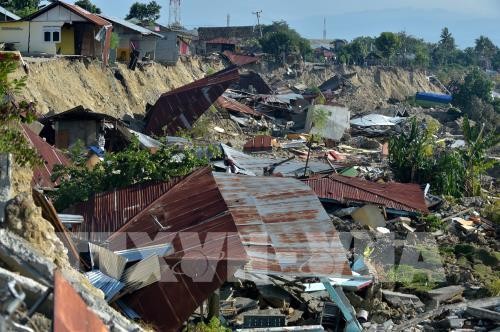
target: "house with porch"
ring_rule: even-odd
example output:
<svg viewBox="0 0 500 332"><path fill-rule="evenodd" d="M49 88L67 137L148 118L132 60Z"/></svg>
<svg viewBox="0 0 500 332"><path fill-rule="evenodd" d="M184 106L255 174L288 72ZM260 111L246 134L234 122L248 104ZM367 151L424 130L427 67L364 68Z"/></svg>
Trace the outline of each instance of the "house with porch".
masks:
<svg viewBox="0 0 500 332"><path fill-rule="evenodd" d="M27 54L64 55L77 55L103 58L104 63L108 60L112 29L112 23L75 5L56 0L27 17L14 21L0 22L0 43L13 44L15 49Z"/></svg>

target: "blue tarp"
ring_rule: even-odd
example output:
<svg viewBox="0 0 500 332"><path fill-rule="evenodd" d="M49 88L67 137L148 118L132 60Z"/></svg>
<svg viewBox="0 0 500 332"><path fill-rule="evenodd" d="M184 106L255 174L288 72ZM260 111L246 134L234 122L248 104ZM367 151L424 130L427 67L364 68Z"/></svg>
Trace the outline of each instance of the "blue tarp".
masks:
<svg viewBox="0 0 500 332"><path fill-rule="evenodd" d="M452 100L452 96L450 95L434 93L426 92L417 92L416 95L416 100L433 102L438 103L446 104L451 103Z"/></svg>

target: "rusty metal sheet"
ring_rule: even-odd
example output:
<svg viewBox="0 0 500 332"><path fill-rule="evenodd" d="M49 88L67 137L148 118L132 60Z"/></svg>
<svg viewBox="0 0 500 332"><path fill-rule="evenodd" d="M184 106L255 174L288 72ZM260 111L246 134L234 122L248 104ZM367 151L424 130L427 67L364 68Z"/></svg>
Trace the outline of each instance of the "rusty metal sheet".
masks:
<svg viewBox="0 0 500 332"><path fill-rule="evenodd" d="M271 151L272 149L272 143L273 139L271 136L265 135L258 135L248 140L245 144L243 148L244 153L245 152L252 152L267 151Z"/></svg>
<svg viewBox="0 0 500 332"><path fill-rule="evenodd" d="M126 296L122 299L126 304L140 315L143 320L152 324L160 331L177 331L198 306L234 274L237 269L244 265L247 259L246 253L239 238L233 218L227 207L209 168L203 168L192 173L133 218L108 239L109 249L114 251L171 243L174 250L161 259L162 280Z"/></svg>
<svg viewBox="0 0 500 332"><path fill-rule="evenodd" d="M89 268L88 264L84 260L80 258L79 252L77 248L70 235L70 233L60 220L56 210L52 204L45 195L35 190L32 191L33 198L37 206L41 207L42 211L42 215L44 219L48 220L53 226L57 236L59 237L65 246L68 250L68 255L71 262L85 268Z"/></svg>
<svg viewBox="0 0 500 332"><path fill-rule="evenodd" d="M217 99L216 104L219 107L232 111L240 113L248 114L253 116L262 117L264 114L253 109L248 106L241 103L233 99L226 96L222 96Z"/></svg>
<svg viewBox="0 0 500 332"><path fill-rule="evenodd" d="M423 192L418 184L407 184L391 182L389 183L376 183L356 178L347 177L336 174L328 176L311 178L303 181L312 188L317 195L322 199L337 201L341 203L348 203L353 202L368 203L385 206L385 207L403 211L428 213L428 209L425 200Z"/></svg>
<svg viewBox="0 0 500 332"><path fill-rule="evenodd" d="M23 132L28 141L31 145L38 153L44 162L42 166L34 167L32 185L43 188L52 188L58 184L51 181L51 178L54 165L69 165L70 161L61 151L50 145L32 131L31 131L27 125L23 124L22 126Z"/></svg>
<svg viewBox="0 0 500 332"><path fill-rule="evenodd" d="M208 44L217 44L232 45L236 45L238 44L238 40L235 38L231 38L218 37L205 42Z"/></svg>
<svg viewBox="0 0 500 332"><path fill-rule="evenodd" d="M248 55L236 54L228 50L223 52L223 54L232 64L240 67L245 65L254 63L260 61L261 58L258 56Z"/></svg>
<svg viewBox="0 0 500 332"><path fill-rule="evenodd" d="M272 89L268 83L264 79L260 74L253 71L249 71L244 73L241 73L239 83L238 81L238 86L242 89L249 91L250 90L254 90L258 94L269 94L273 93Z"/></svg>
<svg viewBox="0 0 500 332"><path fill-rule="evenodd" d="M220 191L234 218L238 232L249 257L249 261L245 267L247 271L270 274L290 274L294 276L320 276L351 275L345 251L327 213L323 208L317 197L308 186L295 179L271 177L252 177L214 173Z"/></svg>
<svg viewBox="0 0 500 332"><path fill-rule="evenodd" d="M231 84L239 80L239 73L237 67L230 67L219 72L164 94L159 99L148 113L146 119L146 134L151 134L159 136L170 135L174 135L181 129L190 129L194 123L224 92Z"/></svg>
<svg viewBox="0 0 500 332"><path fill-rule="evenodd" d="M110 331L95 313L90 310L83 300L74 289L71 285L62 275L59 271L55 271L54 276L54 315L53 328L54 332L71 332L76 331L87 332L99 332Z"/></svg>
<svg viewBox="0 0 500 332"><path fill-rule="evenodd" d="M74 233L81 233L86 235L90 241L101 242L124 225L128 221L160 197L183 179L182 177L176 177L167 182L156 182L133 185L128 187L104 193L97 194L85 202L80 203L64 211L73 214L82 215L84 219L83 223L79 225L74 225L71 231Z"/></svg>

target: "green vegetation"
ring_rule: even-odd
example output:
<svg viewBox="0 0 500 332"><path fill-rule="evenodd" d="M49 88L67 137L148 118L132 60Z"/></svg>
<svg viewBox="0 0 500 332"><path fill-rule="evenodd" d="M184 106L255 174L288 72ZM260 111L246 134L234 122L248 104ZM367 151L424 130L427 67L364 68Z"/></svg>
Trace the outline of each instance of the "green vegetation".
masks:
<svg viewBox="0 0 500 332"><path fill-rule="evenodd" d="M110 48L113 49L117 49L119 45L120 41L120 37L119 36L116 32L112 32L110 44Z"/></svg>
<svg viewBox="0 0 500 332"><path fill-rule="evenodd" d="M13 155L15 162L22 166L32 165L33 166L42 163L35 150L33 150L20 129L21 122L31 122L35 117L34 105L25 101L15 102L13 98L25 85L26 77L19 79L11 79L10 75L15 72L19 65L19 60L13 55L5 54L3 59L0 62L0 153L9 153Z"/></svg>
<svg viewBox="0 0 500 332"><path fill-rule="evenodd" d="M14 13L19 16L24 17L29 15L37 11L42 1L40 0L0 0L0 6L1 6Z"/></svg>
<svg viewBox="0 0 500 332"><path fill-rule="evenodd" d="M89 0L79 0L75 2L75 6L76 5L92 13L97 14L101 14L101 9L99 8Z"/></svg>
<svg viewBox="0 0 500 332"><path fill-rule="evenodd" d="M446 226L446 224L442 222L441 218L431 214L426 216L422 218L427 228L432 232L440 230L444 230Z"/></svg>
<svg viewBox="0 0 500 332"><path fill-rule="evenodd" d="M139 20L143 23L152 23L156 21L160 18L160 14L161 6L155 1L151 1L147 4L136 2L130 7L128 15L126 16L126 20L135 19Z"/></svg>
<svg viewBox="0 0 500 332"><path fill-rule="evenodd" d="M275 22L271 25L263 27L263 37L258 41L264 52L274 55L275 59L278 61L283 60L283 55L286 59L287 55L300 54L303 58L312 53L309 41L301 36L284 21L278 21L280 22Z"/></svg>
<svg viewBox="0 0 500 332"><path fill-rule="evenodd" d="M209 164L208 152L200 157L200 149L193 147L162 146L154 153L141 148L138 141L134 140L126 149L120 152L106 154L106 161L98 164L92 170L85 165L85 159L81 158L72 165L68 166L58 166L54 168L53 180L60 179L61 183L59 189L53 193L56 208L60 211L75 203L86 201L94 194L149 181L166 181L174 177L187 175L195 169Z"/></svg>
<svg viewBox="0 0 500 332"><path fill-rule="evenodd" d="M494 166L495 161L488 159L486 153L488 149L498 144L500 136L492 132L486 133L484 126L473 126L466 116L463 120L462 128L466 145L463 149L450 151L438 146L435 140L434 135L438 129L435 124L430 123L425 127L420 126L416 119L412 120L409 132L391 138L389 142L389 163L397 179L403 182L431 183L437 193L456 197L481 195L480 178L489 169Z"/></svg>
<svg viewBox="0 0 500 332"><path fill-rule="evenodd" d="M212 318L208 324L201 322L195 325L191 324L190 324L182 331L187 332L230 332L231 330L223 326L219 320L219 319L215 318Z"/></svg>
<svg viewBox="0 0 500 332"><path fill-rule="evenodd" d="M439 281L441 281L441 275L436 276L434 271L425 269L418 269L409 265L399 265L391 268L387 273L387 277L390 282L401 284L405 288L410 290L425 291L431 290L436 287Z"/></svg>

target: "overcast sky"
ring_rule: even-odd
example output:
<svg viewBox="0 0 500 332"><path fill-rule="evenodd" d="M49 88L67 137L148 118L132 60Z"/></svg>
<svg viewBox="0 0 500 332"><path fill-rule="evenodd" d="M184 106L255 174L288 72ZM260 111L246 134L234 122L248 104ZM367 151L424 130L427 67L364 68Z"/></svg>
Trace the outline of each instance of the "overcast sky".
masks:
<svg viewBox="0 0 500 332"><path fill-rule="evenodd" d="M438 41L441 28L447 26L455 37L458 45L462 48L472 46L479 35L486 35L500 47L500 0L341 0L182 0L181 16L183 24L190 29L200 26L225 26L229 13L231 25L254 25L257 21L253 11L262 10L262 23L268 24L278 20L285 20L306 38L322 38L323 30L323 18L327 18L327 38L340 38L349 40L360 35L376 36L383 31L403 31L433 42ZM136 0L92 0L106 15L122 17L126 16L129 7ZM163 7L160 22L166 24L168 20L169 0L155 0ZM147 0L138 0L147 4Z"/></svg>

